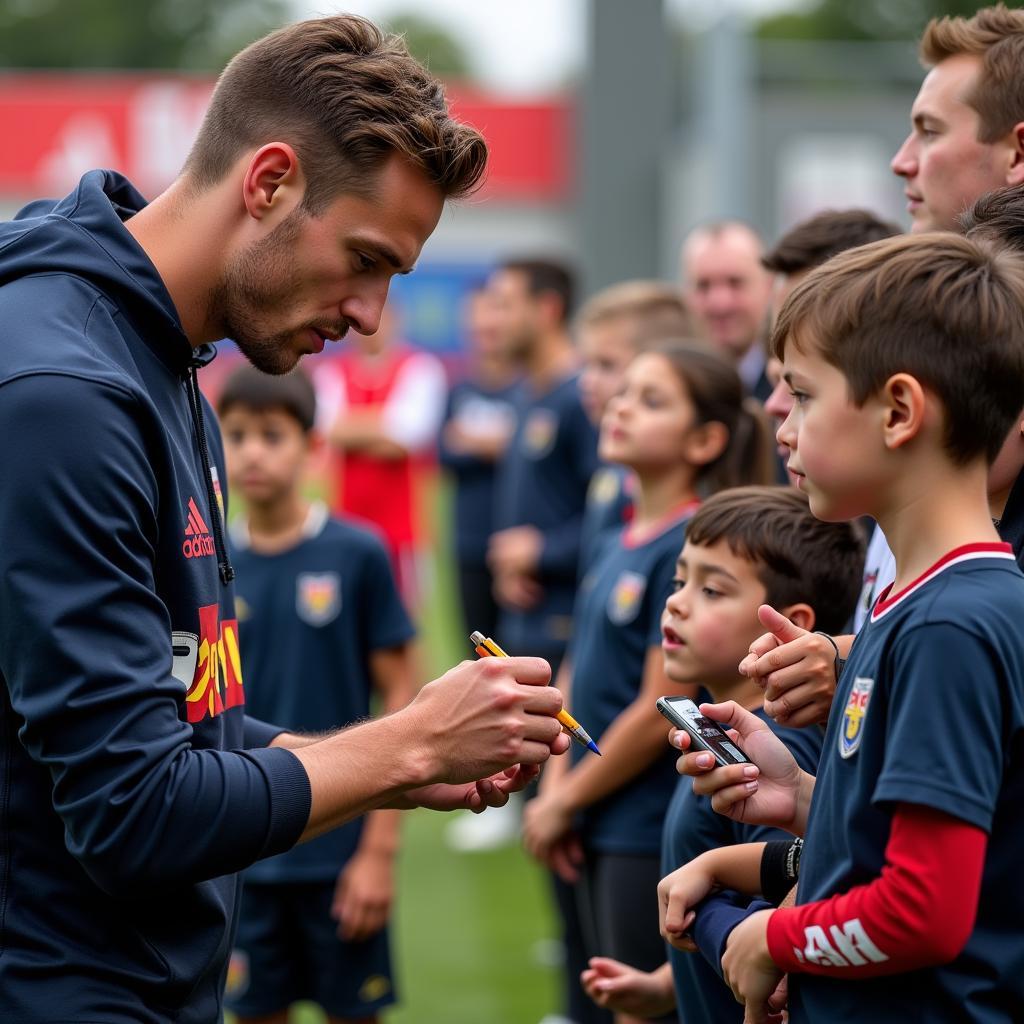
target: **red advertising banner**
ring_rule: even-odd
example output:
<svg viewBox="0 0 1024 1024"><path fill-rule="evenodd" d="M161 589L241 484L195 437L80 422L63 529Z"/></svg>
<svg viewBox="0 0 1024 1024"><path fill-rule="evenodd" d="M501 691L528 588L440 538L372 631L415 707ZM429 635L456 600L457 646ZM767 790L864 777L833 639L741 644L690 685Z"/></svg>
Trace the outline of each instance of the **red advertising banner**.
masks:
<svg viewBox="0 0 1024 1024"><path fill-rule="evenodd" d="M212 78L128 73L88 74L10 73L0 78L0 196L25 197L65 194L85 170L99 166L122 171L148 196L156 195L178 174L197 131L214 84ZM491 152L488 177L480 198L533 201L556 201L566 197L570 186L571 106L563 99L531 103L508 103L453 89L450 93L455 114L479 129L487 138Z"/></svg>

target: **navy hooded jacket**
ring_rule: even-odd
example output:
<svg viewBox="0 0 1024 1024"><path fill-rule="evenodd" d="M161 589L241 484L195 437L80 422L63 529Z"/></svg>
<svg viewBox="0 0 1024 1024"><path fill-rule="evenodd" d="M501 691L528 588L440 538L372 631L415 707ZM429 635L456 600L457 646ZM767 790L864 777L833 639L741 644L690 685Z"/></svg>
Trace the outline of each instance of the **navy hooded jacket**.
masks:
<svg viewBox="0 0 1024 1024"><path fill-rule="evenodd" d="M265 746L278 730L246 718L232 586L218 570L219 480L225 477L213 412L189 384L197 359L157 270L121 223L145 203L121 175L95 170L62 201L33 204L0 229L0 858L0 1017L4 1022L209 1023L221 1017L221 994L234 930L240 868L294 845L309 818L310 787L303 767L290 751ZM210 463L199 445L203 431L210 437Z"/></svg>

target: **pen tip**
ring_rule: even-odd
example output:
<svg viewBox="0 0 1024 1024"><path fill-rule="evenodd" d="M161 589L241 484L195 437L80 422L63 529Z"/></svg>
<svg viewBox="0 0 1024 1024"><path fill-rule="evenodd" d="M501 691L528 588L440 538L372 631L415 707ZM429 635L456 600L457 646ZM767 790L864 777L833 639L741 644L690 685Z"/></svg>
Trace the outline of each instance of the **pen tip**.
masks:
<svg viewBox="0 0 1024 1024"><path fill-rule="evenodd" d="M590 750L591 750L599 756L602 756L600 751L596 744L593 740L590 740L587 745Z"/></svg>

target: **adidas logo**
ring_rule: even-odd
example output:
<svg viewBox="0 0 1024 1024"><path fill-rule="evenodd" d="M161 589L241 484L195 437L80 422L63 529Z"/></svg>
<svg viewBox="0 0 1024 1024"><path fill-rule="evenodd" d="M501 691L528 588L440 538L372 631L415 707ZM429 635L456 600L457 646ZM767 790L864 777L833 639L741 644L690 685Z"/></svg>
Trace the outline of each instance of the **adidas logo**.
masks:
<svg viewBox="0 0 1024 1024"><path fill-rule="evenodd" d="M186 558L195 558L215 555L214 543L208 527L193 498L189 497L187 509L187 522L182 550Z"/></svg>

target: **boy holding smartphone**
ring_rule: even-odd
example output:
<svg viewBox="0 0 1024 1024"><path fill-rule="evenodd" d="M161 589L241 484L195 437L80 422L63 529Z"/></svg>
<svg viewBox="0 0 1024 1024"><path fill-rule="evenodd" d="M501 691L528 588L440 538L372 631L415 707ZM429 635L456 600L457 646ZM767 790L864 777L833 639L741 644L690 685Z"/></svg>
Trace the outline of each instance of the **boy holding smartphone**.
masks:
<svg viewBox="0 0 1024 1024"><path fill-rule="evenodd" d="M731 931L721 966L751 1021L765 1020L767 1000L787 971L792 1022L947 1020L952 1005L964 1021L1011 1022L1024 1001L1023 885L1017 863L1023 835L1019 809L1024 798L1024 656L1020 642L1024 581L1009 545L999 541L988 512L987 469L1017 416L1024 387L1024 261L995 243L943 234L888 240L842 254L809 275L788 300L775 326L773 343L796 401L779 434L816 516L830 521L871 514L882 525L896 555L896 581L882 594L852 648L833 706L817 781L803 771L764 725L735 704L703 707L706 714L736 729L739 743L756 764L712 769L704 753L682 759L698 793L714 794L715 808L737 820L777 824L805 837L797 907L754 913Z"/></svg>
<svg viewBox="0 0 1024 1024"><path fill-rule="evenodd" d="M806 499L790 488L750 486L723 491L708 499L692 517L662 618L662 649L666 675L674 682L700 684L717 700L734 700L769 723L761 708L764 696L756 683L740 675L736 665L759 631L758 608L766 601L776 602L806 628L838 629L852 610L859 590L864 541L852 523L820 523L810 512ZM618 1011L647 1017L675 1007L686 1024L739 1024L744 1012L704 958L670 948L670 964L649 973L607 958L594 958L583 980L593 999ZM662 874L668 873L708 850L780 837L778 830L733 822L713 812L709 799L695 795L687 781L681 779L665 817L662 836ZM804 769L815 771L821 747L821 732L771 725ZM679 945L692 951L691 942Z"/></svg>

